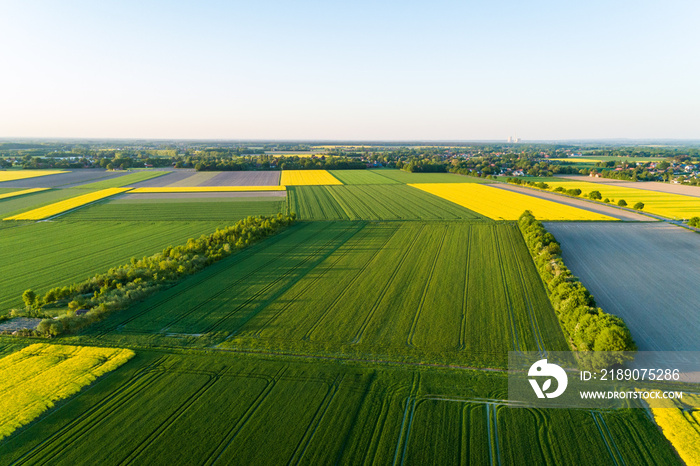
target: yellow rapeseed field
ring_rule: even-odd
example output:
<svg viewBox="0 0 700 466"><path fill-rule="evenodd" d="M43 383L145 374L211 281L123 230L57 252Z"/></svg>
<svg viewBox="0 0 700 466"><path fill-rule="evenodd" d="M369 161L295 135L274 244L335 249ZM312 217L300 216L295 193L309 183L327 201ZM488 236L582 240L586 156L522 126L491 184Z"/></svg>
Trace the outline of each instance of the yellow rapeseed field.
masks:
<svg viewBox="0 0 700 466"><path fill-rule="evenodd" d="M4 199L19 196L33 193L47 190L50 188L31 188L33 189L28 189L17 191L1 194L0 195L0 199Z"/></svg>
<svg viewBox="0 0 700 466"><path fill-rule="evenodd" d="M682 400L674 399L658 399L650 400L649 404L656 422L662 430L663 434L672 444L685 464L696 466L700 465L700 413L700 396L684 392Z"/></svg>
<svg viewBox="0 0 700 466"><path fill-rule="evenodd" d="M63 173L67 173L66 171L56 170L0 170L0 182L11 181L23 179Z"/></svg>
<svg viewBox="0 0 700 466"><path fill-rule="evenodd" d="M615 218L546 200L505 190L474 183L422 183L409 185L450 201L495 220L517 220L525 210L530 210L538 220L616 220Z"/></svg>
<svg viewBox="0 0 700 466"><path fill-rule="evenodd" d="M285 186L310 185L341 185L343 184L326 170L282 170L280 185Z"/></svg>
<svg viewBox="0 0 700 466"><path fill-rule="evenodd" d="M16 215L2 219L5 220L39 220L51 217L95 201L109 197L124 192L128 191L132 188L109 188L78 196L51 204Z"/></svg>
<svg viewBox="0 0 700 466"><path fill-rule="evenodd" d="M129 192L130 194L147 193L186 193L209 192L240 192L263 191L284 191L286 186L208 186L206 187L152 187L136 188Z"/></svg>
<svg viewBox="0 0 700 466"><path fill-rule="evenodd" d="M603 199L608 198L615 204L623 198L630 208L639 201L645 204L643 212L655 214L670 218L687 219L700 215L700 198L675 194L652 191L630 187L611 186L605 183L569 181L561 182L547 182L551 190L560 186L566 189L582 189L582 195L595 190L600 192Z"/></svg>
<svg viewBox="0 0 700 466"><path fill-rule="evenodd" d="M83 347L77 346L42 344L32 345L0 359L0 430L0 440L9 435L18 428L30 422L43 412L53 407L55 402L73 395L102 375L115 369L133 357L135 353L128 349Z"/></svg>

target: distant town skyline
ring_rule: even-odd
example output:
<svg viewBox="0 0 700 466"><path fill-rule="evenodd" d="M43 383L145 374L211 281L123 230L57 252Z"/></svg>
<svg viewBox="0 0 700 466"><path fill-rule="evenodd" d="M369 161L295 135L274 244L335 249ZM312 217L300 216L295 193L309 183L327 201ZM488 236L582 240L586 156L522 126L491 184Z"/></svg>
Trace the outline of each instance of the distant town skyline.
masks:
<svg viewBox="0 0 700 466"><path fill-rule="evenodd" d="M0 49L0 138L87 138L431 141L511 140L700 139L700 94L696 88L700 65L695 58L700 32L694 23L700 12L697 1L664 1L563 2L537 1L524 5L514 1L474 2L293 2L133 2L43 1L7 2L0 6L0 38L6 46Z"/></svg>

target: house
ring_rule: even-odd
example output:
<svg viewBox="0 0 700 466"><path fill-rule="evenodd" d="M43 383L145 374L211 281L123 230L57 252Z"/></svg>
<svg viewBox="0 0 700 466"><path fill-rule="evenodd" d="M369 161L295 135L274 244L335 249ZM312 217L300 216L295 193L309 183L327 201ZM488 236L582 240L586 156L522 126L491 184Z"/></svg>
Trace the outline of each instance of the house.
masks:
<svg viewBox="0 0 700 466"><path fill-rule="evenodd" d="M88 311L88 309L79 309L75 311L75 315L78 316L85 315Z"/></svg>

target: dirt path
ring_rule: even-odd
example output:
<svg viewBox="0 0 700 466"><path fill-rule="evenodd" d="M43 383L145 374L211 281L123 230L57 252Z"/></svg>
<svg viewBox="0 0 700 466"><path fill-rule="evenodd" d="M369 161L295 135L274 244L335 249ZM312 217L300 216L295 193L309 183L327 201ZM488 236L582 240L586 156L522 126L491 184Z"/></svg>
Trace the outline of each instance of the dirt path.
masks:
<svg viewBox="0 0 700 466"><path fill-rule="evenodd" d="M574 198L534 189L503 183L494 183L489 186L524 194L541 199L550 200L562 204L571 206L606 215L623 221L632 222L646 222L655 221L656 219L638 213L620 209L597 202Z"/></svg>

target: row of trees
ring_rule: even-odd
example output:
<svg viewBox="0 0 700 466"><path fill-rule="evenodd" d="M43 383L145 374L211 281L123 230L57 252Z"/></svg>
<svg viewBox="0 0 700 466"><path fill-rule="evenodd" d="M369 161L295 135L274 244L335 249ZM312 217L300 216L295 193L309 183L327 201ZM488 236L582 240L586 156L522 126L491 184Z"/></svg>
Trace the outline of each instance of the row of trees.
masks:
<svg viewBox="0 0 700 466"><path fill-rule="evenodd" d="M636 346L626 325L621 318L604 312L601 308L597 307L594 298L564 264L559 244L551 233L547 232L542 223L535 218L530 211L525 211L519 219L518 223L529 250L547 290L551 302L563 329L573 349L579 351L636 351Z"/></svg>
<svg viewBox="0 0 700 466"><path fill-rule="evenodd" d="M524 180L519 178L509 177L505 182L518 185L524 185L540 189L547 190L551 187L546 182L536 182L528 180ZM581 196L582 194L582 190L578 188L567 189L561 186L558 186L551 191L576 197ZM583 196L593 200L601 201L605 203L614 203L614 199L605 198L603 199L601 191L594 190L589 193L583 195ZM634 204L633 209L638 210L644 210L645 204L641 201ZM621 207L627 207L628 205L624 199L617 200L617 205Z"/></svg>
<svg viewBox="0 0 700 466"><path fill-rule="evenodd" d="M249 217L233 225L197 239L190 239L183 245L166 247L162 252L140 259L132 258L129 263L70 286L50 289L44 296L39 297L31 290L25 291L23 298L29 308L40 311L43 306L59 302L68 303L68 312L56 319L43 319L37 330L41 335L52 336L75 331L85 327L101 319L109 313L126 308L134 302L143 299L156 291L200 270L232 253L279 231L295 221L296 214L286 215L281 214L271 217Z"/></svg>
<svg viewBox="0 0 700 466"><path fill-rule="evenodd" d="M181 167L192 166L198 171L235 171L258 170L299 170L322 169L330 170L337 169L367 169L367 163L356 159L341 157L300 157L296 156L288 157L275 157L269 156L237 158L210 158L199 155L189 157L187 163Z"/></svg>

